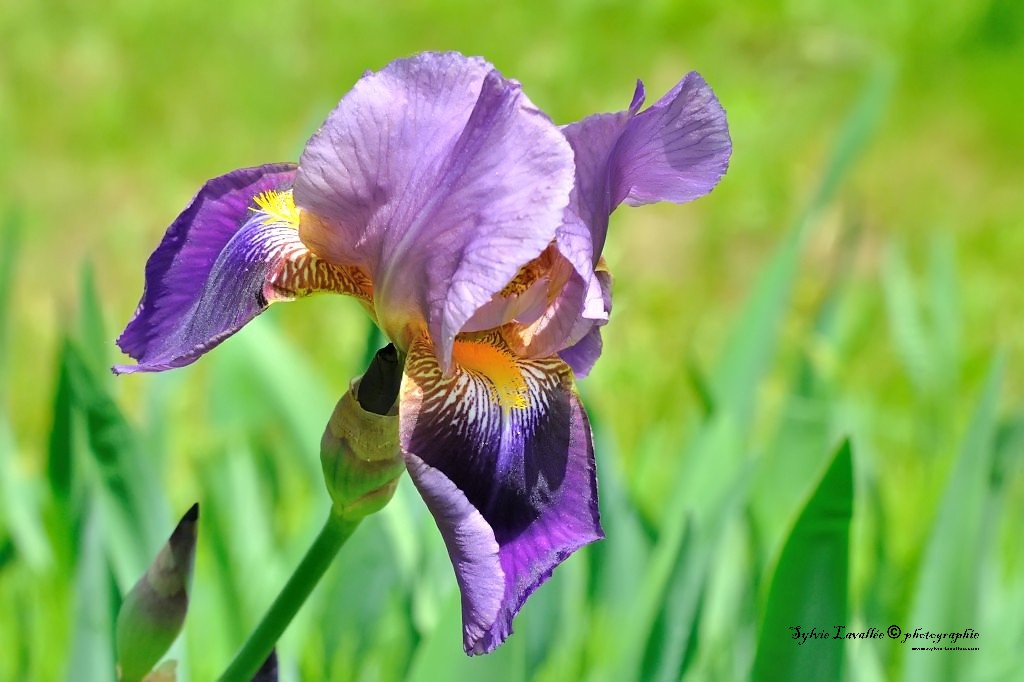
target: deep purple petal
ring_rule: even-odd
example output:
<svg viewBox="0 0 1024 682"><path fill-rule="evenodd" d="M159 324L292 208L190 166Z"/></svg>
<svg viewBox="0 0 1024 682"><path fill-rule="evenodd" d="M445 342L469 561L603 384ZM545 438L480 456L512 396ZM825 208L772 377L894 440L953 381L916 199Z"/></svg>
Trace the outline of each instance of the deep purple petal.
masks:
<svg viewBox="0 0 1024 682"><path fill-rule="evenodd" d="M439 470L428 465L414 454L405 452L406 467L434 518L451 556L462 598L462 611L464 627L464 644L467 651L473 651L477 643L487 638L490 627L499 617L505 595L505 575L501 565L499 546L487 521L469 501L461 490Z"/></svg>
<svg viewBox="0 0 1024 682"><path fill-rule="evenodd" d="M297 218L289 194L295 171L294 164L276 164L234 171L206 183L189 205L172 224L146 265L144 291L136 312L117 341L121 349L139 364L115 366L116 373L163 370L187 365L237 331L273 302L290 299L320 290L360 293L364 281L313 256L298 239Z"/></svg>
<svg viewBox="0 0 1024 682"><path fill-rule="evenodd" d="M687 202L710 192L726 171L731 151L731 143L725 112L710 87L698 73L691 72L654 105L632 118L617 143L611 180L613 207L624 200L632 206L660 201Z"/></svg>
<svg viewBox="0 0 1024 682"><path fill-rule="evenodd" d="M572 154L559 130L523 95L517 83L506 80L486 62L452 53L428 53L397 61L358 82L312 138L302 156L295 190L297 203L320 217L302 224L302 238L312 249L332 261L366 266L376 285L374 304L385 331L401 346L407 346L424 322L436 342L442 364L446 366L454 338L470 318L514 277L520 268L543 251L555 235L573 183Z"/></svg>
<svg viewBox="0 0 1024 682"><path fill-rule="evenodd" d="M462 590L465 648L470 654L493 651L512 631L512 620L530 594L550 576L554 568L578 548L603 536L599 521L592 441L587 417L576 394L570 369L556 357L526 361L512 356L499 336L493 333L455 341L452 371L446 378L428 341L418 340L410 349L400 399L400 436L409 471L442 532Z"/></svg>

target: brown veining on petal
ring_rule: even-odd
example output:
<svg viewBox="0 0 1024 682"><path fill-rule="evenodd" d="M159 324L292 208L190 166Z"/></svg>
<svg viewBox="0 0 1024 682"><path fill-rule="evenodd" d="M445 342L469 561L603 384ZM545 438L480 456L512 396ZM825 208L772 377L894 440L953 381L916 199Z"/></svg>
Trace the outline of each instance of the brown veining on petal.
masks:
<svg viewBox="0 0 1024 682"><path fill-rule="evenodd" d="M268 301L279 300L288 300L318 292L329 292L352 295L367 303L372 302L373 286L369 277L361 268L354 266L340 266L327 262L309 251L301 241L294 239L280 245L279 255L280 259L279 265L269 277L264 292Z"/></svg>
<svg viewBox="0 0 1024 682"><path fill-rule="evenodd" d="M507 298L527 292L542 277L548 279L547 298L549 302L555 298L568 279L572 267L559 251L556 242L552 241L540 255L522 267L514 278L499 292L500 296Z"/></svg>
<svg viewBox="0 0 1024 682"><path fill-rule="evenodd" d="M554 260L557 250L553 241L539 256L522 267L516 275L498 294L506 298L523 293L529 289L539 278L548 272Z"/></svg>

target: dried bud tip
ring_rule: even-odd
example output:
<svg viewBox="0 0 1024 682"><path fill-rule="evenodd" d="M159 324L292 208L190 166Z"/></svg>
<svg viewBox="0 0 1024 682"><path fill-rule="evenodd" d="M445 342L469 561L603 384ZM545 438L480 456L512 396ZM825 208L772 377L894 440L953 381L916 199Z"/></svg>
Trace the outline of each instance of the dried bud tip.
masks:
<svg viewBox="0 0 1024 682"><path fill-rule="evenodd" d="M179 527L187 522L194 523L198 521L199 517L199 503L195 502L183 516L179 523Z"/></svg>
<svg viewBox="0 0 1024 682"><path fill-rule="evenodd" d="M383 415L388 415L396 401L402 378L403 364L397 350L393 344L388 344L377 352L360 381L358 386L357 399L361 407L366 411L374 414Z"/></svg>

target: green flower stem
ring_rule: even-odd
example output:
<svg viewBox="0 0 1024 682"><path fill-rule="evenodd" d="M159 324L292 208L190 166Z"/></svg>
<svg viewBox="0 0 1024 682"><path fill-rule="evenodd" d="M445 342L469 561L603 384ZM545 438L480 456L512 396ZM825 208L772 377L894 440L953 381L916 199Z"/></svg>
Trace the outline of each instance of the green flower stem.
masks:
<svg viewBox="0 0 1024 682"><path fill-rule="evenodd" d="M343 545L362 519L351 520L343 518L332 511L316 539L260 623L250 636L220 679L223 682L249 682L269 655L284 631L320 580Z"/></svg>

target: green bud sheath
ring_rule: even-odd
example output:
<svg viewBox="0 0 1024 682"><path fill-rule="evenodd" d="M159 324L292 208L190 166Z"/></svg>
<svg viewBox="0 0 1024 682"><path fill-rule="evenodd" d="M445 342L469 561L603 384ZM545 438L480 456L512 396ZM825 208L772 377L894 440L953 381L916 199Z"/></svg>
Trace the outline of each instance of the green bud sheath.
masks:
<svg viewBox="0 0 1024 682"><path fill-rule="evenodd" d="M195 503L183 517L151 565L126 596L118 615L116 627L116 639L120 681L125 682L136 682L145 678L152 668L167 651L181 630L188 607L188 596L194 564L199 506Z"/></svg>
<svg viewBox="0 0 1024 682"><path fill-rule="evenodd" d="M389 345L378 353L362 378L355 381L335 407L321 442L321 461L326 483L333 501L333 512L345 520L356 521L383 508L393 495L399 479L405 468L398 442L398 419L395 401L401 376L401 362L393 347Z"/></svg>

